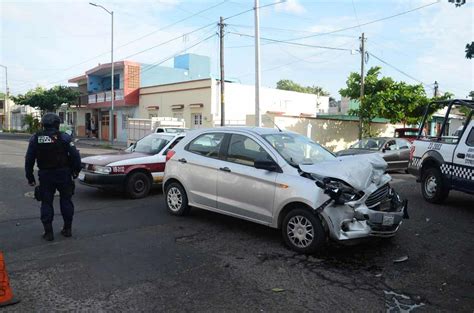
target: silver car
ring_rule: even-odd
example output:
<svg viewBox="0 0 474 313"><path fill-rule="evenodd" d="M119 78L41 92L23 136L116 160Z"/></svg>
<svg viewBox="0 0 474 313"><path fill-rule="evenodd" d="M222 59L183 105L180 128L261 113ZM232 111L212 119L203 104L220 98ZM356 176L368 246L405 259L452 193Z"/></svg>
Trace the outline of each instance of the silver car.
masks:
<svg viewBox="0 0 474 313"><path fill-rule="evenodd" d="M192 131L168 153L163 185L167 208L172 215L185 215L193 207L209 210L281 229L284 241L291 249L303 253L311 253L322 247L328 238L342 242L371 236L388 237L395 235L403 219L407 217L407 204L389 185L391 178L388 174L384 174L387 164L378 154L339 158L306 137L298 134L267 128L229 128L225 127Z"/></svg>

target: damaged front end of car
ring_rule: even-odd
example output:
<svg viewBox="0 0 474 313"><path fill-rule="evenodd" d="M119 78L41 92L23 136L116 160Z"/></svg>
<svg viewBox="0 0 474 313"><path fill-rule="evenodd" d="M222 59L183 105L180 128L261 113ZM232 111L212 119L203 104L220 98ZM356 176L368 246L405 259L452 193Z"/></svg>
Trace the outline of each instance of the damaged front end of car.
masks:
<svg viewBox="0 0 474 313"><path fill-rule="evenodd" d="M365 238L370 236L383 237L391 237L395 235L404 219L408 218L407 200L403 200L399 195L390 185L391 177L385 173L386 163L381 157L376 155L362 158L357 156L334 161L337 164L324 164L324 166L304 165L300 166L303 175L314 180L316 185L329 197L315 209L325 220L331 239L339 241Z"/></svg>

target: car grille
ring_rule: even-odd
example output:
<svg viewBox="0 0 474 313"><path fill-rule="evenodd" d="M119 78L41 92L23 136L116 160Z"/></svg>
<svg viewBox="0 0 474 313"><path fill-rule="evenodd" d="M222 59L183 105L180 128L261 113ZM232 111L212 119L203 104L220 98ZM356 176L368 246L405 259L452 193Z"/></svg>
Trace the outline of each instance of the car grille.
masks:
<svg viewBox="0 0 474 313"><path fill-rule="evenodd" d="M390 188L388 184L385 184L372 193L367 199L365 203L366 203L367 207L370 208L375 206L385 199L386 199L389 194Z"/></svg>

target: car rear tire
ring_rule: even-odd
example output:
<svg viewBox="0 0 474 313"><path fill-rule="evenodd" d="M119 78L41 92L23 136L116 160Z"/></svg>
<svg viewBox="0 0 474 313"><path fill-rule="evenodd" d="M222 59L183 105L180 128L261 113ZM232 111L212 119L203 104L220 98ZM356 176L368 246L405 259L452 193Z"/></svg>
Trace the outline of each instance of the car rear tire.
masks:
<svg viewBox="0 0 474 313"><path fill-rule="evenodd" d="M142 172L135 172L130 175L127 179L125 185L125 191L129 198L133 199L137 199L142 198L147 196L151 188L151 181L148 175Z"/></svg>
<svg viewBox="0 0 474 313"><path fill-rule="evenodd" d="M174 182L169 184L166 188L165 194L166 198L166 206L168 210L172 215L183 216L189 213L190 209L188 202L187 194L181 184L177 183L178 182Z"/></svg>
<svg viewBox="0 0 474 313"><path fill-rule="evenodd" d="M423 171L422 175L421 184L421 188L422 194L425 200L431 203L442 203L447 197L449 193L449 188L444 183L441 171L437 168L432 167Z"/></svg>
<svg viewBox="0 0 474 313"><path fill-rule="evenodd" d="M321 221L316 215L309 211L304 209L292 209L285 217L282 224L282 234L285 244L291 249L300 253L310 254L315 252L322 248L327 240L327 236Z"/></svg>

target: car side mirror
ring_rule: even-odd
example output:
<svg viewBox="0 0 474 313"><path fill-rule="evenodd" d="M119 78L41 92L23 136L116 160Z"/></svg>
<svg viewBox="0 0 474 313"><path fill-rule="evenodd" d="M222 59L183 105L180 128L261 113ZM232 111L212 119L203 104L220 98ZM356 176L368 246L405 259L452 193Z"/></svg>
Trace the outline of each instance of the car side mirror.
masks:
<svg viewBox="0 0 474 313"><path fill-rule="evenodd" d="M264 160L257 160L255 161L254 162L254 167L258 169L262 169L275 172L281 172L281 170L279 166L274 161Z"/></svg>

